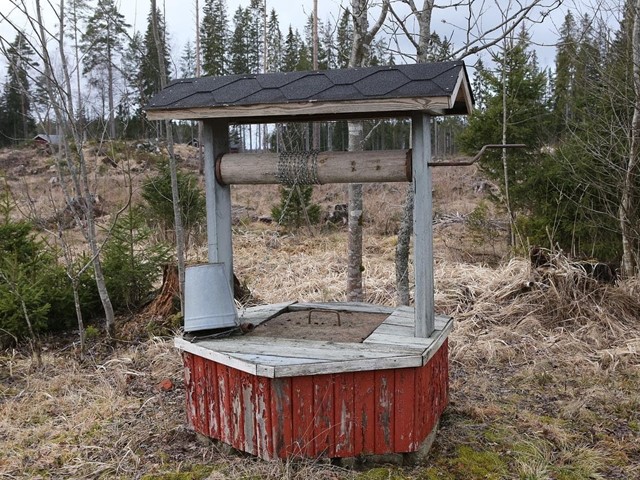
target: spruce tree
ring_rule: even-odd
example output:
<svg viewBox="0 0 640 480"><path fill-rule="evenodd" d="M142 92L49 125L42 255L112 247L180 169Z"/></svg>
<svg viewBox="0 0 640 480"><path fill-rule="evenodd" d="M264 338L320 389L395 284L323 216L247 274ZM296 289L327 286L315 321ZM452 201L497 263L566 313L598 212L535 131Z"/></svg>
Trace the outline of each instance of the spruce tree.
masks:
<svg viewBox="0 0 640 480"><path fill-rule="evenodd" d="M148 23L143 42L143 52L140 75L142 88L143 97L142 104L146 104L149 99L161 90L161 72L159 67L160 61L154 39L152 17L153 12L149 12ZM158 23L158 32L160 37L162 56L162 62L164 63L167 76L170 77L170 59L168 47L168 41L164 19L159 9L155 12Z"/></svg>
<svg viewBox="0 0 640 480"><path fill-rule="evenodd" d="M539 153L546 140L543 134L550 119L548 106L545 98L546 86L546 73L539 68L527 34L522 30L518 37L510 41L493 56L494 64L498 66L497 71L482 67L476 73L484 86L482 98L484 104L482 109L475 110L469 118L468 128L459 136L462 148L469 153L475 153L485 144L502 144L503 108L503 91L506 95L506 137L507 143L524 143L528 148L510 151L508 155L508 174L511 185L510 193L513 211L526 211L537 199L531 190L532 186L544 173L541 169L541 159ZM491 151L484 156L481 162L482 169L494 180L499 180L499 184L504 187L503 165L500 151Z"/></svg>
<svg viewBox="0 0 640 480"><path fill-rule="evenodd" d="M227 15L227 9L225 0L206 0L204 6L202 23L200 29L202 52L202 67L205 75L211 75L220 76L228 73L228 62L227 53L229 46L229 29Z"/></svg>
<svg viewBox="0 0 640 480"><path fill-rule="evenodd" d="M23 33L18 33L14 41L10 44L5 53L8 66L8 74L0 104L0 145L6 145L23 143L35 134L35 123L32 113L31 98L29 76L29 70L36 65L32 59L34 53Z"/></svg>
<svg viewBox="0 0 640 480"><path fill-rule="evenodd" d="M574 83L575 81L577 54L577 33L575 20L570 10L565 17L563 24L560 30L560 36L557 49L555 63L555 72L553 95L553 114L554 132L559 138L566 130L568 122L572 121L573 116L571 95L575 87Z"/></svg>
<svg viewBox="0 0 640 480"><path fill-rule="evenodd" d="M250 52L251 44L248 35L251 23L250 11L239 6L234 15L233 20L234 29L231 39L231 44L229 48L230 60L230 73L237 74L251 73L251 56Z"/></svg>
<svg viewBox="0 0 640 480"><path fill-rule="evenodd" d="M188 40L183 49L183 52L180 61L179 78L190 78L195 76L196 72L196 53L193 44Z"/></svg>
<svg viewBox="0 0 640 480"><path fill-rule="evenodd" d="M265 13L263 0L251 0L249 6L246 11L249 18L248 25L248 33L247 31L248 40L247 44L248 48L248 65L250 73L259 73L263 71L264 61L264 45Z"/></svg>
<svg viewBox="0 0 640 480"><path fill-rule="evenodd" d="M284 45L283 54L282 71L289 72L297 70L300 59L300 37L296 29L295 34L294 31L290 24Z"/></svg>
<svg viewBox="0 0 640 480"><path fill-rule="evenodd" d="M267 27L268 56L267 61L267 72L277 72L282 71L283 65L283 37L280 29L278 17L275 9L272 9L268 20Z"/></svg>
<svg viewBox="0 0 640 480"><path fill-rule="evenodd" d="M346 68L349 66L349 62L351 51L351 45L353 41L353 27L351 21L351 16L349 11L347 8L341 17L337 27L336 44L337 55L336 53L337 68Z"/></svg>

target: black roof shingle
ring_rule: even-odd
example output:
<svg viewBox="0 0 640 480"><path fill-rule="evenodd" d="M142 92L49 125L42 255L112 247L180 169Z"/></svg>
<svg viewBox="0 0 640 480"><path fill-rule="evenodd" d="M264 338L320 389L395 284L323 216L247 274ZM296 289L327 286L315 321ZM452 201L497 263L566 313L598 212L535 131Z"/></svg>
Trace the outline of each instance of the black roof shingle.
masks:
<svg viewBox="0 0 640 480"><path fill-rule="evenodd" d="M325 117L330 116L333 105L344 116L347 112L338 107L356 103L360 106L360 113L375 117L376 113L403 113L393 111L393 105L377 112L375 105L370 108L361 105L373 101L388 101L392 105L394 100L410 99L417 100L415 108L398 102L398 109L419 110L429 110L429 105L437 100L438 108L432 108L442 114L469 113L473 100L464 63L460 61L358 68L353 69L224 76L176 80L152 98L146 108L148 116L153 119L168 118L210 118L223 116L232 120L245 116L260 117L263 121L271 116L267 107L299 105L285 116L316 116L319 112L317 104L322 103L325 107L322 111ZM257 111L247 113L247 107L262 107ZM314 107L304 108L313 103Z"/></svg>

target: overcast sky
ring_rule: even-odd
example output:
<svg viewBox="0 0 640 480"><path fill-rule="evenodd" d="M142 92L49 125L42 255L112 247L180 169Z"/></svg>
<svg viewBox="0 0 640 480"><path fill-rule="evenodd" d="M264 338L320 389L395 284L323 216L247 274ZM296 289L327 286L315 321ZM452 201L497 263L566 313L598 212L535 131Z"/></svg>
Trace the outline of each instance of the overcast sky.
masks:
<svg viewBox="0 0 640 480"><path fill-rule="evenodd" d="M195 38L195 0L157 0L158 7L164 10L170 38L171 55L177 63L186 42ZM268 11L275 9L278 13L281 29L284 35L290 24L302 32L307 19L312 10L313 0L266 0ZM464 25L464 11L435 9L432 24L433 30L443 36L453 35L454 44L459 46L464 40L461 32ZM567 8L577 9L576 4L586 6L592 0L565 0L563 8L555 13L545 24L532 26L531 36L537 43L551 45L555 42L556 34ZM145 31L150 5L150 0L121 0L116 2L127 21L134 29ZM319 0L319 17L322 21L331 20L333 24L340 15L342 4L347 5L349 0ZM8 16L21 28L26 28L27 22L17 15L11 0L0 0L0 12ZM556 48L552 47L539 47L538 52L540 64L544 66L553 66ZM493 24L500 18L498 10L494 7L485 9L481 20L484 26ZM5 40L12 41L15 37L15 31L6 20L0 19L0 34ZM230 22L238 5L246 6L249 4L249 0L227 0L227 9ZM45 18L50 27L54 28L56 21L55 16L49 10ZM4 81L6 65L3 58L0 58L0 82ZM29 7L34 5L34 0L12 0L20 2L24 1ZM469 58L466 63L471 66L476 60ZM506 5L508 0L499 0L501 5ZM205 0L199 0L201 9ZM615 3L622 0L604 0ZM441 5L447 2L443 0L436 3ZM59 4L57 0L52 0L53 4ZM45 6L48 1L41 1ZM485 4L493 4L491 0ZM417 0L420 5L423 0ZM413 50L407 46L408 51Z"/></svg>

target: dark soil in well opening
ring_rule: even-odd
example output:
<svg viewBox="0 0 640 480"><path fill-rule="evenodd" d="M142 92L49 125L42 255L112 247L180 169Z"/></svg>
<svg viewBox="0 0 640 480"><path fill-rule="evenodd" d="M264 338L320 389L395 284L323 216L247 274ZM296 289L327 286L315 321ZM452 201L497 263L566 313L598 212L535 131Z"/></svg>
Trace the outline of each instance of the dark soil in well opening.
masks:
<svg viewBox="0 0 640 480"><path fill-rule="evenodd" d="M287 312L279 315L259 325L251 333L246 334L252 336L327 341L349 343L362 343L389 315L387 314L340 311L334 311L314 309L308 310Z"/></svg>

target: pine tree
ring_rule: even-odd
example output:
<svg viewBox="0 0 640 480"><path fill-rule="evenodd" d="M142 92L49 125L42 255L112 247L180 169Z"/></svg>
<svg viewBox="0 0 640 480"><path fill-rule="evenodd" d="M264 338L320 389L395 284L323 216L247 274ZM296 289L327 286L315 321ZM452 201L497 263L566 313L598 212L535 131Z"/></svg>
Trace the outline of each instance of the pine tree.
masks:
<svg viewBox="0 0 640 480"><path fill-rule="evenodd" d="M94 74L102 70L107 72L106 87L108 94L108 103L109 131L112 138L116 137L115 120L115 78L117 59L124 47L124 39L126 35L126 28L130 27L125 21L124 17L118 10L114 0L99 0L93 13L87 23L87 28L82 38L81 42L83 53L84 72Z"/></svg>
<svg viewBox="0 0 640 480"><path fill-rule="evenodd" d="M211 75L220 76L228 73L228 59L226 53L229 47L229 29L227 17L227 9L225 0L206 0L203 10L203 17L200 29L203 61L202 66L205 75Z"/></svg>
<svg viewBox="0 0 640 480"><path fill-rule="evenodd" d="M0 145L5 145L23 143L35 133L35 122L32 115L31 106L31 97L29 79L29 70L35 66L32 58L34 54L23 33L19 33L6 51L6 58L8 65L8 74L0 104Z"/></svg>

